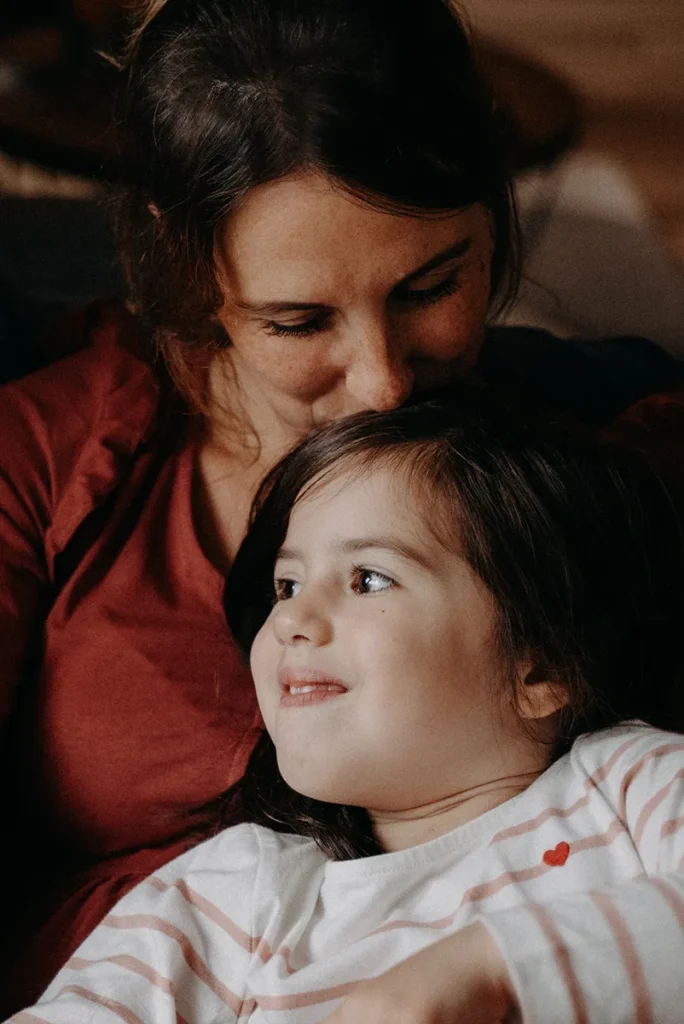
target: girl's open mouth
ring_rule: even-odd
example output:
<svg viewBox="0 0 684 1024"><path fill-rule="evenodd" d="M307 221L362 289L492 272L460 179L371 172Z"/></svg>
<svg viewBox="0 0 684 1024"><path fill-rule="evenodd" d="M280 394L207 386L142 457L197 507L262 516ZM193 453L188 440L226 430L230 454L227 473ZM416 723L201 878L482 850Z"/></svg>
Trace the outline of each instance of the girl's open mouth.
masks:
<svg viewBox="0 0 684 1024"><path fill-rule="evenodd" d="M347 687L340 682L326 678L318 679L306 678L309 673L302 673L305 678L295 677L295 673L284 673L280 678L282 693L280 703L282 707L300 707L320 703L347 692Z"/></svg>

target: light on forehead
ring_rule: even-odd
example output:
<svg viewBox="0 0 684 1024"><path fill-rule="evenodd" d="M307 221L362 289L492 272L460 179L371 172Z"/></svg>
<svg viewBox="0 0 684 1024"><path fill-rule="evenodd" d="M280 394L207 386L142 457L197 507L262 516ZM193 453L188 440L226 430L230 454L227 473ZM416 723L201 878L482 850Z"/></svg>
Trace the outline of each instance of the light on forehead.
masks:
<svg viewBox="0 0 684 1024"><path fill-rule="evenodd" d="M296 175L252 189L223 222L217 233L215 251L223 282L238 311L254 313L301 304L336 306L373 283L387 290L407 285L452 259L468 259L470 253L480 252L490 233L487 213L479 202L454 211L387 211L342 189L323 175L314 172Z"/></svg>
<svg viewBox="0 0 684 1024"><path fill-rule="evenodd" d="M311 500L333 499L342 493L347 485L372 478L374 472L383 469L392 474L396 497L392 507L395 511L403 507L418 533L428 532L446 551L460 554L462 550L461 508L456 489L439 469L439 442L411 443L375 449L371 448L344 455L308 482L297 495L293 507Z"/></svg>
<svg viewBox="0 0 684 1024"><path fill-rule="evenodd" d="M441 250L425 262L403 277L394 287L405 286L409 285L457 260L461 260L468 255L473 245L471 238L465 238ZM274 299L261 301L240 299L236 304L236 308L245 312L257 313L263 316L274 316L285 312L308 311L318 308L325 308L321 303L310 301L301 301L286 299ZM308 265L305 270L309 273Z"/></svg>

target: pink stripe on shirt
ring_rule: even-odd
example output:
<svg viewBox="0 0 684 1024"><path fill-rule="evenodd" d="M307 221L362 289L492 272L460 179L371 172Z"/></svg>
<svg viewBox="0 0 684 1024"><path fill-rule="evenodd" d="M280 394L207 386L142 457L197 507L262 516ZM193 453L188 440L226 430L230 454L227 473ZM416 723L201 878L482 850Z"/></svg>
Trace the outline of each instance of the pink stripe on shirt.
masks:
<svg viewBox="0 0 684 1024"><path fill-rule="evenodd" d="M103 926L115 929L147 929L162 933L177 943L189 968L217 997L235 1013L239 1014L243 1001L214 975L199 955L186 935L179 929L159 917L141 914L121 916L110 914L103 920Z"/></svg>
<svg viewBox="0 0 684 1024"><path fill-rule="evenodd" d="M635 1013L634 1024L656 1024L653 1012L651 997L638 953L631 933L624 919L610 897L604 893L595 891L589 894L597 907L605 917L613 934L618 949L622 958L632 993Z"/></svg>
<svg viewBox="0 0 684 1024"><path fill-rule="evenodd" d="M552 917L544 907L538 904L530 904L528 908L537 921L551 946L558 969L566 984L574 1015L573 1024L589 1024L589 1016L585 998L581 988L567 948L563 942L559 932L555 925Z"/></svg>

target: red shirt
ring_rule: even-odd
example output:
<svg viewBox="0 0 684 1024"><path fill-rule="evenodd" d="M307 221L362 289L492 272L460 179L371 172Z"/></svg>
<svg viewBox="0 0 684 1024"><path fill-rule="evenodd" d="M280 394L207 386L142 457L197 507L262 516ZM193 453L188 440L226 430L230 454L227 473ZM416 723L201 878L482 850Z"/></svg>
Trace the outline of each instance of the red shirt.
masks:
<svg viewBox="0 0 684 1024"><path fill-rule="evenodd" d="M192 498L198 456L187 415L166 413L154 375L146 364L119 344L123 313L97 327L88 348L2 390L0 405L0 708L3 727L4 876L11 905L3 913L4 964L12 964L11 1004L31 1002L73 949L121 894L189 843L199 820L190 811L221 793L240 777L261 725L251 679L226 627L222 606L223 579L203 554L194 528Z"/></svg>

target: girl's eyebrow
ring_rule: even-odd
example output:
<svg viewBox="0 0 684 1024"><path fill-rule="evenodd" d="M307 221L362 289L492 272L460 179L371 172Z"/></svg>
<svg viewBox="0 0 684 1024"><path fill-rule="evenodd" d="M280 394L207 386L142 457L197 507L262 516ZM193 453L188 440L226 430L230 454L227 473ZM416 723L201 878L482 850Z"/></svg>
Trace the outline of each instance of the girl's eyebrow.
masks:
<svg viewBox="0 0 684 1024"><path fill-rule="evenodd" d="M302 302L283 300L276 300L265 302L238 302L236 307L242 311L253 313L268 317L272 317L285 312L308 311L318 311L331 312L331 307L325 304L312 302ZM399 281L394 289L400 288L417 280L451 260L461 258L466 255L472 247L472 239L465 238L436 254L425 263Z"/></svg>
<svg viewBox="0 0 684 1024"><path fill-rule="evenodd" d="M357 554L363 551L376 550L382 550L418 565L429 571L434 571L435 567L427 557L417 549L396 537L366 537L341 541L334 546L341 554ZM304 558L301 549L282 547L277 554L277 560L285 560L300 561Z"/></svg>
<svg viewBox="0 0 684 1024"><path fill-rule="evenodd" d="M397 538L381 536L376 537L372 536L344 541L337 545L340 551L345 554L356 554L366 550L382 550L418 565L432 572L434 567L424 554L412 546Z"/></svg>

